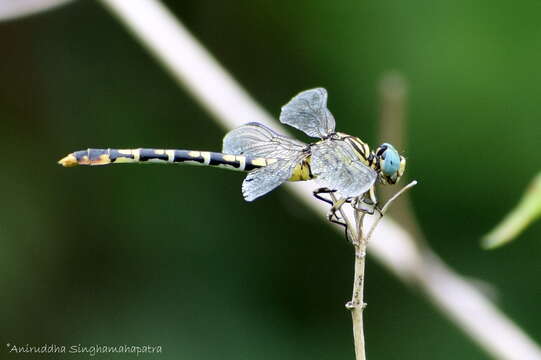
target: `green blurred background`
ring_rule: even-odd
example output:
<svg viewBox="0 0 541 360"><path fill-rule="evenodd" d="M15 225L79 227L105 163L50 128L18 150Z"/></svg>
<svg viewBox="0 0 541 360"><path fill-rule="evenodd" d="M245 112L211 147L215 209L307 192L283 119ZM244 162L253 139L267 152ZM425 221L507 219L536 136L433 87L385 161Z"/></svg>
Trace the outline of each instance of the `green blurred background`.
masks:
<svg viewBox="0 0 541 360"><path fill-rule="evenodd" d="M343 306L351 295L352 250L342 237L281 189L253 203L245 203L240 192L242 174L198 167L133 166L63 169L55 162L68 152L89 147L168 147L219 150L223 131L164 71L106 10L95 2L81 1L31 18L0 23L0 93L1 143L0 274L0 339L3 343L110 344L162 345L164 359L353 359L350 316ZM478 240L514 205L541 164L541 67L541 2L532 0L517 2L499 1L246 1L224 2L202 0L165 3L275 118L281 106L300 90L323 85L330 92L329 103L340 131L358 135L375 146L379 111L377 85L385 71L398 69L409 81L407 175L421 182L411 193L420 223L434 249L459 272L494 285L500 307L538 341L541 337L539 265L541 225L535 223L516 242L496 251L481 251ZM367 261L366 326L369 359L485 359L489 358L440 314L418 292L403 285L372 260ZM2 350L1 357L17 357Z"/></svg>

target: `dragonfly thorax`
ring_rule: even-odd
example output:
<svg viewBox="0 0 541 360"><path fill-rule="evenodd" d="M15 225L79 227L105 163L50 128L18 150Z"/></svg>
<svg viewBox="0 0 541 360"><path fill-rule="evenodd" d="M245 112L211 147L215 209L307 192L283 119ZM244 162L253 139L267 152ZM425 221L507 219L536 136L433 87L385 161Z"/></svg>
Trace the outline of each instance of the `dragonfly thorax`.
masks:
<svg viewBox="0 0 541 360"><path fill-rule="evenodd" d="M374 156L370 149L368 145L359 138L340 132L338 132L333 135L335 136L334 140L340 140L344 141L350 145L356 156L361 162L370 167L373 167L373 162Z"/></svg>
<svg viewBox="0 0 541 360"><path fill-rule="evenodd" d="M385 143L379 146L375 152L371 151L369 146L359 138L343 133L337 132L332 135L331 139L344 141L350 145L356 156L362 163L372 168L378 173L378 177L381 183L386 184L393 184L397 183L403 174L405 169L406 161L391 144Z"/></svg>

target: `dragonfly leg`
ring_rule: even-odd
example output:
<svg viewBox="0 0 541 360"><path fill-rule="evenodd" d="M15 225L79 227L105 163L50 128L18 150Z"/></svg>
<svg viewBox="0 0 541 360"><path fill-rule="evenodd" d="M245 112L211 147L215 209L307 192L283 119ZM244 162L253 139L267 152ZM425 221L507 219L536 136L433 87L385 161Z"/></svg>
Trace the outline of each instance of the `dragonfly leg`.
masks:
<svg viewBox="0 0 541 360"><path fill-rule="evenodd" d="M381 214L381 211L377 205L377 201L374 190L373 186L369 191L364 194L360 198L356 198L356 200L353 204L354 209L370 215L373 215L376 210Z"/></svg>
<svg viewBox="0 0 541 360"><path fill-rule="evenodd" d="M327 215L328 220L332 223L337 224L344 227L345 234L345 238L348 239L349 237L348 230L348 226L344 220L340 217L337 211L337 209L334 209L334 205L329 211Z"/></svg>
<svg viewBox="0 0 541 360"><path fill-rule="evenodd" d="M338 221L341 221L340 217L338 212L343 205L343 204L347 202L347 199L339 199L336 203L335 202L329 211L327 216L330 222L336 222L332 220L334 219Z"/></svg>
<svg viewBox="0 0 541 360"><path fill-rule="evenodd" d="M331 205L332 206L327 216L328 220L333 223L343 226L347 228L346 224L337 212L346 200L342 199L335 203L332 201L322 196L322 194L328 194L336 192L336 190L332 190L328 188L319 188L313 191L314 197Z"/></svg>
<svg viewBox="0 0 541 360"><path fill-rule="evenodd" d="M353 206L356 211L359 211L365 213L369 215L373 215L377 207L377 206L373 204L367 203L363 200L359 200L355 202L354 206Z"/></svg>
<svg viewBox="0 0 541 360"><path fill-rule="evenodd" d="M369 192L369 199L371 203L372 205L373 203L373 210L376 210L379 214L381 218L383 215L382 209L378 206L378 202L375 193L375 186L372 186Z"/></svg>
<svg viewBox="0 0 541 360"><path fill-rule="evenodd" d="M330 213L328 216L328 220L333 223L345 227L347 231L347 224L340 218L338 216L334 217L330 216Z"/></svg>
<svg viewBox="0 0 541 360"><path fill-rule="evenodd" d="M350 202L350 199L339 199L338 201L334 202L322 196L321 194L326 194L335 193L337 190L332 190L328 188L319 188L313 191L313 195L318 199L332 205L332 206L327 216L329 221L337 223L337 221L341 221L338 214L337 212L340 208L345 202ZM344 222L340 222L341 225Z"/></svg>
<svg viewBox="0 0 541 360"><path fill-rule="evenodd" d="M327 194L336 192L336 190L331 190L327 188L319 188L313 191L313 196L320 200L325 202L331 205L335 205L334 204L331 200L325 198L320 194Z"/></svg>
<svg viewBox="0 0 541 360"><path fill-rule="evenodd" d="M348 230L348 226L346 222L339 216L339 211L341 207L344 203L348 203L351 202L351 199L346 199L342 198L344 199L339 199L336 203L335 202L329 211L329 212L327 216L330 222L338 224L344 227L345 235L345 239L350 239Z"/></svg>

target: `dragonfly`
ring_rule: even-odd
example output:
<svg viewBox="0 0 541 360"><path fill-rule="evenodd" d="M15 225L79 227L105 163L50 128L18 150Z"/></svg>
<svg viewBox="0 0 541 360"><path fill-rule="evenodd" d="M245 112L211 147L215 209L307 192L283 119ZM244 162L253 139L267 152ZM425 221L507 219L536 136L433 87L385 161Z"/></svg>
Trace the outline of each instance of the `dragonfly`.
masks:
<svg viewBox="0 0 541 360"><path fill-rule="evenodd" d="M405 171L406 161L391 144L383 143L374 152L360 138L336 131L335 119L327 107L328 92L323 88L316 88L300 92L281 108L280 122L293 127L318 140L308 144L293 138L280 134L263 124L255 122L245 124L227 133L223 139L222 152L191 150L141 148L133 149L87 149L70 153L59 161L62 166L69 167L80 165L103 165L125 163L163 163L214 166L248 173L242 184L242 193L245 201L252 201L270 192L285 182L315 180L319 187L313 191L314 196L332 205L328 216L330 220L345 226L338 216L336 212L344 203L359 203L373 206L372 208L361 205L357 208L370 212L377 205L374 189L376 183L387 184L396 184ZM323 197L323 194L337 193L339 200L335 202Z"/></svg>

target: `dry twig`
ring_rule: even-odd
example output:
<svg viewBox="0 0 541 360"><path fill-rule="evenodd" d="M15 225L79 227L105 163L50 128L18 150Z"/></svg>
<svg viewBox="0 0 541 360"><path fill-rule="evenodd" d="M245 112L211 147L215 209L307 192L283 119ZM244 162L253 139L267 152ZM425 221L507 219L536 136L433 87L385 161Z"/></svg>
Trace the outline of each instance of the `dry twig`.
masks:
<svg viewBox="0 0 541 360"><path fill-rule="evenodd" d="M392 203L401 195L406 191L417 184L416 180L405 186L390 198L384 205L380 211L375 211L372 215L378 217L366 231L365 229L365 218L368 214L360 210L356 209L354 205L350 205L353 210L354 218L352 222L345 213L344 206L339 207L338 211L346 224L346 234L354 247L355 253L354 276L352 298L345 306L351 311L353 328L354 342L356 360L365 360L366 356L364 332L363 315L365 306L364 297L365 261L367 250L367 246L377 226ZM337 203L336 195L330 193L333 204ZM363 201L359 197L356 201Z"/></svg>

